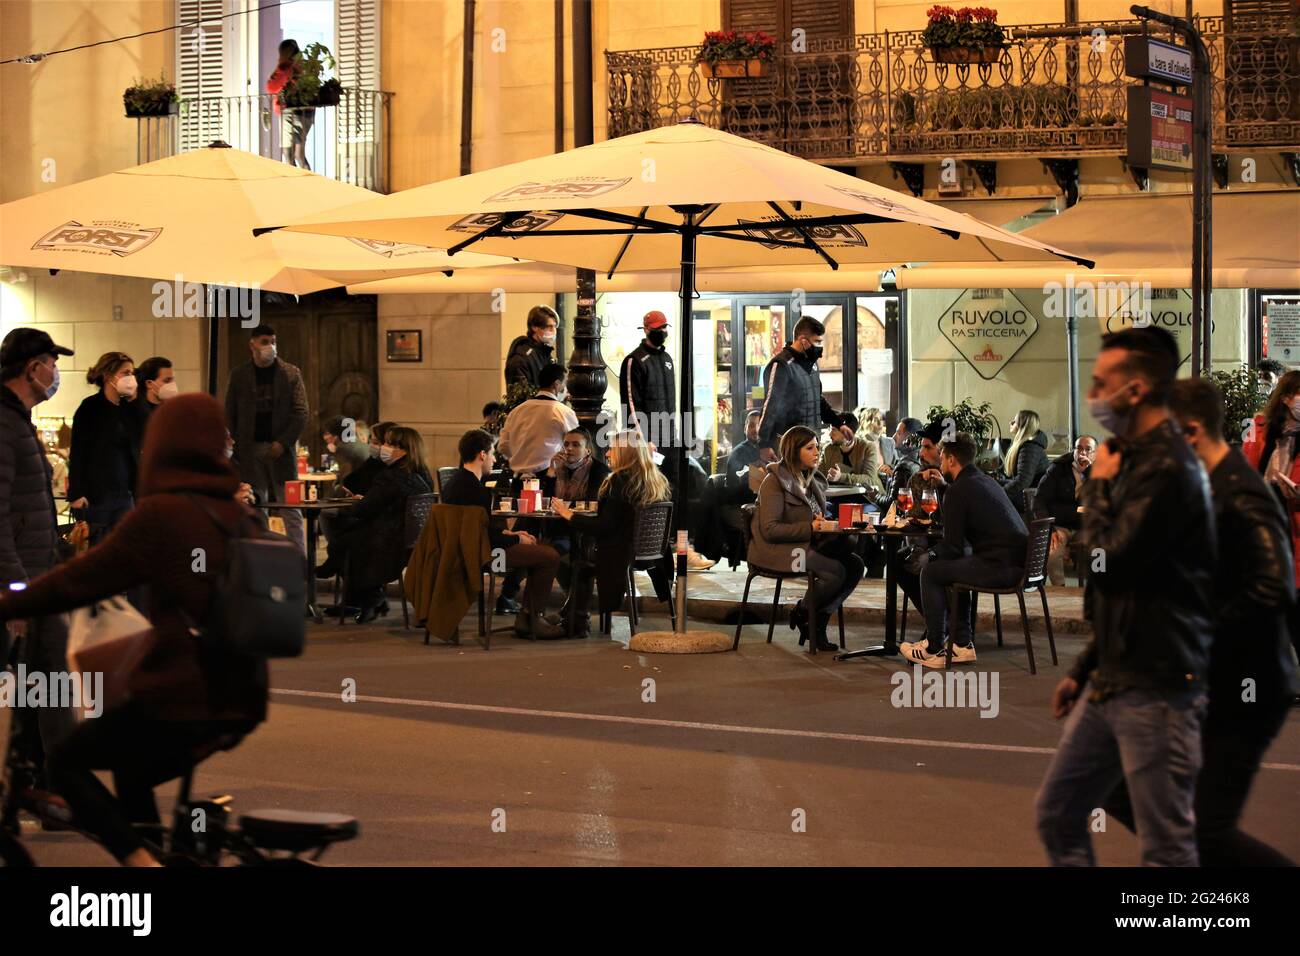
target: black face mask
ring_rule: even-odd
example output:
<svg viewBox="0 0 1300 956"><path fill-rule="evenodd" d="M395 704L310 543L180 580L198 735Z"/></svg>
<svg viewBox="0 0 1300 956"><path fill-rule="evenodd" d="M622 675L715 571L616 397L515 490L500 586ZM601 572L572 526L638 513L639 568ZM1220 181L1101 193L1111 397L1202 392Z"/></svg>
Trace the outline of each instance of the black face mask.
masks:
<svg viewBox="0 0 1300 956"><path fill-rule="evenodd" d="M810 362L814 364L819 360L823 353L822 347L818 346L809 346L804 353Z"/></svg>
<svg viewBox="0 0 1300 956"><path fill-rule="evenodd" d="M667 339L667 331L664 329L647 330L646 338L651 344L657 348L662 348Z"/></svg>

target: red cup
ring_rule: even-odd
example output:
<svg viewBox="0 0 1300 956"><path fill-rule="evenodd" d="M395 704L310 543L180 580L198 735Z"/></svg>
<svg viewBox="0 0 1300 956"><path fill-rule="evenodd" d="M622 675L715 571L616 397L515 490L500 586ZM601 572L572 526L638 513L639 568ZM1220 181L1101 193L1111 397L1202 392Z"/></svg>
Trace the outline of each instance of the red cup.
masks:
<svg viewBox="0 0 1300 956"><path fill-rule="evenodd" d="M303 481L291 481L284 482L284 499L286 503L293 504L301 503L303 500Z"/></svg>
<svg viewBox="0 0 1300 956"><path fill-rule="evenodd" d="M840 504L838 507L838 519L841 527L851 527L854 520L854 504Z"/></svg>

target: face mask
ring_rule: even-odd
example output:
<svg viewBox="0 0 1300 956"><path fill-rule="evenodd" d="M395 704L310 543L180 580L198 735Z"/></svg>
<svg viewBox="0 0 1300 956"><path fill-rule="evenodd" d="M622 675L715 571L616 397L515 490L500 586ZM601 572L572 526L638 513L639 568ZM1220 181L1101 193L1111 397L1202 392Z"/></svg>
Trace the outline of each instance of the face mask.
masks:
<svg viewBox="0 0 1300 956"><path fill-rule="evenodd" d="M163 384L157 389L157 396L159 400L164 402L179 395L179 388L174 380Z"/></svg>
<svg viewBox="0 0 1300 956"><path fill-rule="evenodd" d="M662 347L666 341L667 333L666 329L654 329L647 332L647 339L654 347Z"/></svg>
<svg viewBox="0 0 1300 956"><path fill-rule="evenodd" d="M233 459L234 450L233 446L228 446L224 452L226 459Z"/></svg>
<svg viewBox="0 0 1300 956"><path fill-rule="evenodd" d="M557 339L557 334L553 332L544 333L542 337L542 343L553 348Z"/></svg>
<svg viewBox="0 0 1300 956"><path fill-rule="evenodd" d="M388 464L392 462L394 456L393 451L390 447L385 446L380 448L379 455L380 460L385 464Z"/></svg>
<svg viewBox="0 0 1300 956"><path fill-rule="evenodd" d="M60 383L60 371L56 364L52 369L52 379L49 385L45 386L38 386L42 388L45 401L52 399L59 389Z"/></svg>
<svg viewBox="0 0 1300 956"><path fill-rule="evenodd" d="M131 399L135 397L137 389L137 379L132 375L126 375L118 379L115 386L117 391L120 396L127 399Z"/></svg>
<svg viewBox="0 0 1300 956"><path fill-rule="evenodd" d="M1110 405L1111 401L1131 386L1131 381L1109 396L1089 400L1089 412L1102 427L1118 435L1127 430L1128 423L1132 415L1131 411L1117 411Z"/></svg>
<svg viewBox="0 0 1300 956"><path fill-rule="evenodd" d="M277 349L275 345L269 345L258 349L258 356L263 366L270 365L275 359L277 355Z"/></svg>
<svg viewBox="0 0 1300 956"><path fill-rule="evenodd" d="M1289 404L1290 411L1293 419L1300 421L1300 395L1293 397ZM56 369L56 387L57 385L57 367Z"/></svg>
<svg viewBox="0 0 1300 956"><path fill-rule="evenodd" d="M330 454L335 454L337 450L337 445L331 442L326 445L327 449Z"/></svg>
<svg viewBox="0 0 1300 956"><path fill-rule="evenodd" d="M809 361L815 364L819 360L823 353L822 346L810 345L806 349L804 354L808 357Z"/></svg>

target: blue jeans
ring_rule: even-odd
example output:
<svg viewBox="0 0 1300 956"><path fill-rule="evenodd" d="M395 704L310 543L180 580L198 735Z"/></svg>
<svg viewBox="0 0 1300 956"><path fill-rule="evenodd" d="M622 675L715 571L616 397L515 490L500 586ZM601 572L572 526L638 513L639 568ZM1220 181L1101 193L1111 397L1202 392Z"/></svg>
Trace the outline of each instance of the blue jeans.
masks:
<svg viewBox="0 0 1300 956"><path fill-rule="evenodd" d="M1014 586L1023 576L1023 567L1010 563L973 555L948 559L936 559L929 562L919 575L919 590L928 638L928 652L939 653L943 650L946 631L950 625L955 646L965 647L971 644L970 591L960 591L958 595L958 621L948 623L948 586L954 583L1000 588Z"/></svg>
<svg viewBox="0 0 1300 956"><path fill-rule="evenodd" d="M1104 807L1117 784L1124 780L1130 797L1143 866L1198 866L1194 803L1195 787L1202 760L1201 729L1207 701L1203 691L1164 692L1130 689L1096 702L1088 699L1086 688L1067 719L1060 745L1048 769L1036 800L1037 829L1053 866L1095 866L1090 834L1095 812Z"/></svg>
<svg viewBox="0 0 1300 956"><path fill-rule="evenodd" d="M107 535L130 511L134 505L133 497L129 493L124 496L105 499L88 505L85 511L85 519L88 525L90 545L95 545Z"/></svg>

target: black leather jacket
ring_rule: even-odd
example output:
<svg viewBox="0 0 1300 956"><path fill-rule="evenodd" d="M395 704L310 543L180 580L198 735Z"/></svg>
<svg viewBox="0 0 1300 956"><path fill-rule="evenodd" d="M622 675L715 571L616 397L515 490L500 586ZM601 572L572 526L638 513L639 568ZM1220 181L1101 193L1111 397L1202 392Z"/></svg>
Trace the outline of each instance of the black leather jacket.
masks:
<svg viewBox="0 0 1300 956"><path fill-rule="evenodd" d="M921 469L918 450L911 448L899 448L897 460L893 467L894 471L887 485L883 491L868 487L866 495L869 501L878 506L883 514L896 499L898 489L909 485L912 479Z"/></svg>
<svg viewBox="0 0 1300 956"><path fill-rule="evenodd" d="M1215 610L1215 639L1211 650L1209 670L1210 691L1209 718L1274 720L1278 712L1290 706L1294 692L1295 668L1292 664L1286 615L1296 597L1289 530L1281 509L1266 483L1238 450L1232 450L1210 476L1219 540L1219 564ZM1246 679L1253 681L1253 700L1243 700Z"/></svg>
<svg viewBox="0 0 1300 956"><path fill-rule="evenodd" d="M1080 539L1096 572L1090 579L1090 607L1094 636L1070 673L1077 681L1091 681L1095 697L1131 688L1165 691L1181 691L1204 686L1213 631L1211 605L1216 559L1216 532L1207 479L1200 464L1174 423L1168 420L1138 438L1123 443L1121 468L1115 479L1090 479L1083 488L1084 513Z"/></svg>

